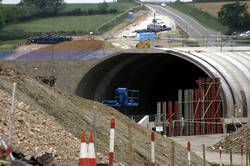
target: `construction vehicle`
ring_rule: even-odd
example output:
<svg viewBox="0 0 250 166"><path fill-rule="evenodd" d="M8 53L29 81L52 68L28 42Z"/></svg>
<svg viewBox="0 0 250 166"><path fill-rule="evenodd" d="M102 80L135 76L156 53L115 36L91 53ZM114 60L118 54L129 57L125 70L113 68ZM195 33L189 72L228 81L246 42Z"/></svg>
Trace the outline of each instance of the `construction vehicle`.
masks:
<svg viewBox="0 0 250 166"><path fill-rule="evenodd" d="M152 44L151 41L147 40L145 41L141 41L136 44L136 48L150 48Z"/></svg>
<svg viewBox="0 0 250 166"><path fill-rule="evenodd" d="M61 42L70 41L72 40L72 37L67 36L63 36L52 34L45 34L47 35L36 36L32 36L27 39L27 40L29 43L44 44L56 44Z"/></svg>
<svg viewBox="0 0 250 166"><path fill-rule="evenodd" d="M115 99L113 100L103 100L102 103L108 105L112 107L138 107L139 105L139 90L128 90L127 88L123 87L118 87L115 91Z"/></svg>
<svg viewBox="0 0 250 166"><path fill-rule="evenodd" d="M157 21L155 16L155 12L154 15L154 19L151 21L153 22L147 25L147 29L144 29L136 30L133 32L140 33L144 33L151 32L156 33L164 31L170 31L171 29L171 27L166 26L168 25L157 23Z"/></svg>
<svg viewBox="0 0 250 166"><path fill-rule="evenodd" d="M146 33L140 33L138 37L139 41L136 45L136 48L150 48L152 44L152 41L155 41L157 36L156 35L154 32L148 32Z"/></svg>

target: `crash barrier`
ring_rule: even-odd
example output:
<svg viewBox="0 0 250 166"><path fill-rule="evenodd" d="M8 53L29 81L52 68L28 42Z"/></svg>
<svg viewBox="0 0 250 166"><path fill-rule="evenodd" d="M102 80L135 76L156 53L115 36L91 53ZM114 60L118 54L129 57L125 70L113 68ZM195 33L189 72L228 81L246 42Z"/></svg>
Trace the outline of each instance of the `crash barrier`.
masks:
<svg viewBox="0 0 250 166"><path fill-rule="evenodd" d="M90 136L89 143L88 145L85 141L85 136L83 132L81 138L80 153L80 157L79 164L77 165L82 166L96 166L96 157L94 143L94 137L92 133L90 133Z"/></svg>

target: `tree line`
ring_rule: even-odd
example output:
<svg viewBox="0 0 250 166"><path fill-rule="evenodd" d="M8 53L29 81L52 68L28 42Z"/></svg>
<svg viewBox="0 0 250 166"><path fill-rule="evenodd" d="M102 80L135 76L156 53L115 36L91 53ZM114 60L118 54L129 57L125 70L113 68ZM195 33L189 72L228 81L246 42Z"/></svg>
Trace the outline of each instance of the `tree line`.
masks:
<svg viewBox="0 0 250 166"><path fill-rule="evenodd" d="M222 23L230 28L231 32L236 31L250 30L250 15L247 10L248 8L247 4L245 3L241 3L238 1L234 3L229 3L222 6L221 10L218 12L218 16Z"/></svg>

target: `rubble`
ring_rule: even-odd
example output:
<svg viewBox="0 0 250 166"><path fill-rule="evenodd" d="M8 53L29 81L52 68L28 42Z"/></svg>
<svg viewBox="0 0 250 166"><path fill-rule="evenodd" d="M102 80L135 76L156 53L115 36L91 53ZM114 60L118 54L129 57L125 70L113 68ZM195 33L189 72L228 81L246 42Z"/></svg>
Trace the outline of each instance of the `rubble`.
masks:
<svg viewBox="0 0 250 166"><path fill-rule="evenodd" d="M36 157L40 156L46 153L53 153L54 157L58 160L67 161L74 160L78 159L78 153L76 153L79 148L79 139L72 134L66 131L58 124L46 116L39 112L31 110L30 106L22 102L17 101L16 104L17 108L15 114L15 118L13 135L13 139L12 141L14 150L15 149L21 150L24 154L29 155ZM10 109L11 96L0 89L0 118L1 116L0 124L1 138L7 138L9 122L8 121L8 112ZM68 155L69 151L71 155ZM65 152L67 148L67 153Z"/></svg>
<svg viewBox="0 0 250 166"><path fill-rule="evenodd" d="M235 132L231 134L229 134L222 140L217 143L211 147L209 148L214 151L218 151L218 150L220 146L223 147L224 152L230 153L229 152L232 148L232 152L236 153L240 153L241 151L241 145L243 145L243 149L245 153L248 144L249 147L250 143L250 123L244 125Z"/></svg>
<svg viewBox="0 0 250 166"><path fill-rule="evenodd" d="M14 125L13 138L12 142L14 151L21 151L24 155L19 154L19 158L22 158L27 161L28 160L33 161L35 156L37 163L42 163L42 165L52 165L43 163L44 161L51 163L55 156L56 161L62 162L76 160L78 160L79 156L80 140L70 133L63 129L60 125L53 121L53 118L36 111L33 111L30 106L22 102L17 101L16 104L15 120ZM7 140L8 136L8 128L9 124L8 119L8 112L10 109L11 96L1 90L0 91L0 138ZM97 155L102 163L107 163L107 159L102 154L98 153ZM47 158L47 160L44 159Z"/></svg>

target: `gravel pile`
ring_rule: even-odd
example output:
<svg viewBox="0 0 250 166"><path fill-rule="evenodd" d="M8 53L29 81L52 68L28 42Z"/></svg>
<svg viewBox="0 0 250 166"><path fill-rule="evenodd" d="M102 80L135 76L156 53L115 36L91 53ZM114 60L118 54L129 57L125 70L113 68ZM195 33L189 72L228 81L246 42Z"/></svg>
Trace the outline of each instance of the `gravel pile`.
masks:
<svg viewBox="0 0 250 166"><path fill-rule="evenodd" d="M241 149L241 145L243 145L243 148L245 152L248 144L249 147L250 145L250 123L248 123L243 126L235 132L229 135L228 135L222 140L213 146L209 148L211 148L211 150L218 150L220 146L223 147L223 148L225 152L229 152L231 150L236 153L240 153Z"/></svg>
<svg viewBox="0 0 250 166"><path fill-rule="evenodd" d="M22 151L22 153L36 157L40 156L45 153L53 153L56 160L69 161L78 159L79 144L80 140L70 133L66 131L58 124L54 122L53 118L43 115L43 113L32 110L29 105L26 105L25 103L17 101L16 104L17 108L14 115L15 117L13 129L13 139L12 141L14 149ZM7 138L8 132L8 113L10 109L11 104L11 96L0 89L0 118L1 116L0 125L0 136L3 138Z"/></svg>
<svg viewBox="0 0 250 166"><path fill-rule="evenodd" d="M27 156L31 156L35 158L39 157L47 153L51 153L56 160L56 161L61 162L74 161L79 159L80 139L76 138L73 134L67 131L59 124L55 122L54 118L37 111L32 110L30 106L22 102L16 101L16 111L14 115L14 119L12 137L12 146L15 151L21 152ZM7 143L8 139L9 117L9 113L11 105L11 96L7 93L0 89L0 138L5 140ZM101 163L107 163L108 158L101 154L97 152L98 161Z"/></svg>

